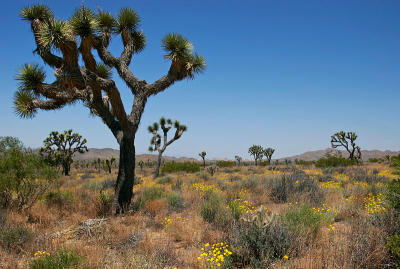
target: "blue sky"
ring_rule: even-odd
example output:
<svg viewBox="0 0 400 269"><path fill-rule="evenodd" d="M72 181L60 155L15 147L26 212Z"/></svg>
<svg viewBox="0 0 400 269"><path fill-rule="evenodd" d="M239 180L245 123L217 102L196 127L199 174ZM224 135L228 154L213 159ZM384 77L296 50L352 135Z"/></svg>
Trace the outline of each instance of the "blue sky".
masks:
<svg viewBox="0 0 400 269"><path fill-rule="evenodd" d="M198 152L205 150L209 158L232 158L236 154L248 159L247 147L256 144L276 148L275 157L282 157L329 147L330 135L339 130L354 131L359 135L358 142L362 149L400 150L400 128L399 123L400 105L400 1L264 1L259 0L241 1L228 0L210 1L126 1L84 0L86 6L110 11L116 15L121 7L133 7L142 17L141 27L147 37L147 46L143 52L134 57L131 67L135 75L150 82L165 74L170 64L163 57L160 41L168 32L177 32L190 39L196 51L206 57L208 69L194 80L181 81L148 101L136 139L136 153L147 153L150 137L146 127L163 116L176 119L188 126L188 132L168 148L164 155L197 157ZM35 47L29 24L18 17L19 9L38 1L2 1L2 31L0 75L0 136L18 136L27 146L38 147L51 130L73 129L88 139L88 146L99 148L118 148L115 139L100 119L91 117L86 108L78 104L56 111L42 111L33 119L19 119L13 112L12 97L18 86L14 78L19 68L25 63L42 63L38 56L31 54ZM57 18L68 19L82 1L42 1L50 6ZM114 75L128 111L133 97L114 71ZM111 46L111 52L118 56L121 49L120 38L116 36ZM47 80L51 81L51 69Z"/></svg>

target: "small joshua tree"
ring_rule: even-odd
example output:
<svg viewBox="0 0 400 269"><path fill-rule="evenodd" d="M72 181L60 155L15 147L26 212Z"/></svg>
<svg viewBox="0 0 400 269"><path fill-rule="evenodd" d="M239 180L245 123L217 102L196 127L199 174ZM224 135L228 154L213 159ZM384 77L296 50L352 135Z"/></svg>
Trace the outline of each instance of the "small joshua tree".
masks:
<svg viewBox="0 0 400 269"><path fill-rule="evenodd" d="M264 154L264 150L263 150L262 146L258 145L254 145L249 148L249 154L253 156L255 161L255 165L257 165L257 161L259 160L261 161Z"/></svg>
<svg viewBox="0 0 400 269"><path fill-rule="evenodd" d="M174 122L175 133L173 138L168 141L168 135L167 135L169 131L172 127L172 122L170 118L166 120L163 116L159 121L160 126L163 133L163 140L160 134L158 134L159 126L157 122L156 122L151 126L148 127L148 131L153 134L153 136L150 142L149 151L158 151L158 155L156 168L154 178L158 178L163 153L169 145L180 138L187 129L186 125L181 125L178 120Z"/></svg>
<svg viewBox="0 0 400 269"><path fill-rule="evenodd" d="M199 153L199 156L202 158L203 162L203 166L205 169L205 160L206 152L205 151L201 151L203 152Z"/></svg>
<svg viewBox="0 0 400 269"><path fill-rule="evenodd" d="M242 158L240 156L236 155L235 158L238 163L239 167L242 161Z"/></svg>
<svg viewBox="0 0 400 269"><path fill-rule="evenodd" d="M264 155L267 159L268 164L272 163L271 162L271 159L273 154L275 151L275 149L271 148L265 148L264 151L263 155L264 153Z"/></svg>
<svg viewBox="0 0 400 269"><path fill-rule="evenodd" d="M217 165L215 164L214 164L210 166L206 169L208 173L212 176L215 174L218 169Z"/></svg>
<svg viewBox="0 0 400 269"><path fill-rule="evenodd" d="M140 167L142 173L144 164L143 160L140 160L138 163L139 168Z"/></svg>
<svg viewBox="0 0 400 269"><path fill-rule="evenodd" d="M73 133L72 129L60 133L56 131L51 132L49 136L44 141L44 147L40 147L40 153L45 156L49 163L53 165L62 165L64 175L68 176L70 171L71 164L73 163L73 156L76 152L81 153L87 152L88 150L85 144L86 144L87 140L82 138L82 136L77 133Z"/></svg>
<svg viewBox="0 0 400 269"><path fill-rule="evenodd" d="M355 141L357 138L357 134L354 132L348 132L340 131L331 136L331 142L332 148L344 147L349 154L349 159L354 160L361 160L361 151L360 147L356 145Z"/></svg>
<svg viewBox="0 0 400 269"><path fill-rule="evenodd" d="M108 170L109 174L110 172L111 174L112 166L115 161L116 160L114 156L111 156L111 158L106 158L106 160L105 160Z"/></svg>

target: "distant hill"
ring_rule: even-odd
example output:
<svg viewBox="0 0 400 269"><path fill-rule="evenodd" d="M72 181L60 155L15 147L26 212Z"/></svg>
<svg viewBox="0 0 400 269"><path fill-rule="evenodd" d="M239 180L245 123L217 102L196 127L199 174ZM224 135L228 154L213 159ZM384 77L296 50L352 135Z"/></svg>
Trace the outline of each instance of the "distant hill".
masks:
<svg viewBox="0 0 400 269"><path fill-rule="evenodd" d="M108 158L112 156L119 159L119 150L108 148L99 149L95 148L90 148L89 151L83 154L75 154L74 159L79 160L91 160L99 158L102 159ZM342 152L342 157L347 157L348 153L344 151L329 149L310 151L297 155L287 157L283 158L279 158L279 160L287 159L292 160L296 159L309 161L313 160L317 160L325 155L329 152L333 153L338 152ZM387 155L391 156L396 155L400 153L400 151L393 151L387 150L383 151L379 150L362 150L362 158L366 161L371 158L381 158ZM171 161L173 160L178 162L183 161L200 161L200 159L191 158L185 157L179 157L163 156L163 159L167 161ZM141 160L145 161L149 160L154 161L157 159L157 155L153 154L141 154L136 156L137 160ZM208 161L229 160L225 158L223 159L208 159Z"/></svg>
<svg viewBox="0 0 400 269"><path fill-rule="evenodd" d="M113 156L118 159L119 157L119 150L114 149L110 148L96 149L98 148L89 148L89 151L83 154L75 154L74 157L75 160L91 160L99 158L102 159L109 158ZM145 161L149 160L154 161L157 159L157 155L153 154L141 154L136 156L136 160L138 161L142 160ZM180 158L167 156L163 156L163 159L169 161L197 161L197 160L193 158L181 157Z"/></svg>
<svg viewBox="0 0 400 269"><path fill-rule="evenodd" d="M293 160L295 159L308 161L317 160L324 156L329 152L334 153L341 152L343 157L348 157L348 155L347 151L341 151L328 148L323 150L310 151L297 155L284 158L280 158L279 160L290 159L288 160ZM386 156L387 155L393 156L394 155L399 155L400 151L393 151L387 150L383 151L379 150L363 150L361 151L362 155L362 159L365 161L369 160L371 158L381 158Z"/></svg>

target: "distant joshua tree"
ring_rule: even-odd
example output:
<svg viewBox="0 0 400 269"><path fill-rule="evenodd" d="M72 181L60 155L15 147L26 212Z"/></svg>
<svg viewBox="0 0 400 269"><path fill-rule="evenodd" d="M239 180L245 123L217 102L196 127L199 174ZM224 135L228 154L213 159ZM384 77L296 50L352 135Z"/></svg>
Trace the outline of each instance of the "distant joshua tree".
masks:
<svg viewBox="0 0 400 269"><path fill-rule="evenodd" d="M271 159L273 154L275 150L276 149L271 148L268 148L264 149L264 155L267 159L268 164L272 163L271 162Z"/></svg>
<svg viewBox="0 0 400 269"><path fill-rule="evenodd" d="M165 75L151 83L137 77L130 68L133 57L145 48L146 38L140 27L141 18L133 8L122 8L116 16L100 9L96 12L82 5L72 15L68 21L58 19L47 5L37 4L21 9L20 18L29 22L34 37L35 45L34 51L53 72L55 80L49 83L45 82L45 71L37 65L25 64L20 70L16 78L20 84L14 98L14 104L17 115L26 118L32 118L40 110L57 110L72 104L83 103L93 115L99 117L110 130L120 146L119 168L112 209L116 214L123 212L129 207L132 198L135 175L135 137L148 99L162 92L177 82L186 79L192 79L206 68L205 58L193 52L193 46L189 40L176 33L169 33L162 40L162 49L166 52L163 58L171 61L171 65ZM112 78L111 69L114 69L134 97L130 106L132 111L126 111L117 83ZM121 53L116 56L111 53L109 47L114 36L119 36L115 41L121 41Z"/></svg>
<svg viewBox="0 0 400 269"><path fill-rule="evenodd" d="M138 163L139 168L140 166L141 171L143 171L143 168L144 164L143 160L140 160Z"/></svg>
<svg viewBox="0 0 400 269"><path fill-rule="evenodd" d="M88 150L85 144L86 144L87 140L82 138L82 136L77 133L73 133L72 129L60 133L56 131L51 132L49 136L44 141L44 147L40 147L40 154L45 156L49 163L53 165L62 165L64 175L68 176L70 171L71 164L73 163L73 156L76 152L81 153L87 152Z"/></svg>
<svg viewBox="0 0 400 269"><path fill-rule="evenodd" d="M261 161L263 157L264 153L262 146L258 145L254 145L249 148L249 154L253 156L255 161L255 165L257 165L257 161Z"/></svg>
<svg viewBox="0 0 400 269"><path fill-rule="evenodd" d="M203 167L205 167L205 160L206 152L204 151L203 150L200 154L199 152L199 156L203 159Z"/></svg>
<svg viewBox="0 0 400 269"><path fill-rule="evenodd" d="M242 159L240 156L236 155L235 158L238 163L239 167L241 165Z"/></svg>
<svg viewBox="0 0 400 269"><path fill-rule="evenodd" d="M108 170L109 174L110 172L111 174L112 166L115 161L116 160L114 156L111 156L111 158L106 158L106 160L105 160Z"/></svg>
<svg viewBox="0 0 400 269"><path fill-rule="evenodd" d="M160 134L158 134L159 126L157 122L156 122L151 126L148 127L148 131L153 134L153 136L150 142L149 151L158 151L158 156L156 168L154 178L158 178L163 153L169 145L180 138L187 129L186 125L181 125L178 120L174 122L175 133L173 138L168 141L167 135L169 131L172 127L172 122L170 118L166 120L163 116L159 121L163 135L163 140Z"/></svg>
<svg viewBox="0 0 400 269"><path fill-rule="evenodd" d="M361 160L361 151L360 147L356 145L355 141L357 138L357 134L354 132L348 132L340 131L331 136L331 142L332 148L344 147L349 154L349 159L354 160Z"/></svg>

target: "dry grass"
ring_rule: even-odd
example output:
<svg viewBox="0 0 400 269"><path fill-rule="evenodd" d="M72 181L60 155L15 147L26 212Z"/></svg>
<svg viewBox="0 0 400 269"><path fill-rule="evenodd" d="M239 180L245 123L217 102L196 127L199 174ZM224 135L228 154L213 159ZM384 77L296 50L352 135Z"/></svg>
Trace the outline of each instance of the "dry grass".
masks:
<svg viewBox="0 0 400 269"><path fill-rule="evenodd" d="M160 183L152 179L151 169L145 168L142 173L138 168L140 183L134 187L134 201L139 198L145 186L161 188L166 195L174 192L184 198L184 208L175 212L171 210L165 197L147 201L140 209L119 217L109 216L101 225L90 228L90 232L82 234L75 232L84 220L98 218L98 205L100 190L104 184L116 178L116 170L111 174L94 171L73 171L72 176L63 179L59 189L70 193L73 198L72 202L63 204L53 204L41 200L27 211L19 212L9 209L5 211L5 225L10 228L22 225L32 231L34 238L24 244L20 250L0 248L0 268L27 268L37 250L53 253L61 249L75 250L86 259L88 268L201 268L197 258L202 253L201 249L206 243L227 242L232 226L236 223L231 216L226 216L229 225L221 226L207 222L200 215L201 205L207 196L206 191L197 190L192 186L195 182L214 187L211 191L220 194L223 209L227 207L230 200L240 197L256 209L262 206L268 208L270 212L282 217L291 208L304 204L305 196L289 197L288 203L273 203L267 183L274 178L292 173L284 167L280 170L269 170L265 167L241 167L236 170L232 169L220 170L212 177L202 178L201 173L193 174L169 174L167 179ZM387 253L384 247L386 232L383 227L373 223L365 213L363 200L369 193L369 187L357 186L351 182L343 182L343 187L336 189L324 189L324 202L338 211L333 222L323 224L316 237L310 244L303 246L293 257L279 258L272 261L270 266L274 268L380 268L388 263ZM382 164L372 164L362 168L384 170L391 169ZM307 174L316 178L320 175L321 171L307 167ZM241 267L241 263L235 262L229 267ZM112 185L107 189L112 194ZM336 227L332 232L329 225ZM230 209L223 212L229 215ZM165 219L171 219L166 225Z"/></svg>

